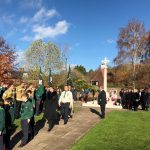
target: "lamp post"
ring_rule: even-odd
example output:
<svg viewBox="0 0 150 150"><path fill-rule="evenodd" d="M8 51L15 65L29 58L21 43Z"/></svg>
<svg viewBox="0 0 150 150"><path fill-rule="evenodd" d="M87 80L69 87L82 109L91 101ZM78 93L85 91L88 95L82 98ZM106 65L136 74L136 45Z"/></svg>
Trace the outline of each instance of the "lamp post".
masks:
<svg viewBox="0 0 150 150"><path fill-rule="evenodd" d="M109 62L109 61L105 56L104 60L100 61L102 62L101 68L104 69L104 78L103 83L104 89L107 93L107 65Z"/></svg>

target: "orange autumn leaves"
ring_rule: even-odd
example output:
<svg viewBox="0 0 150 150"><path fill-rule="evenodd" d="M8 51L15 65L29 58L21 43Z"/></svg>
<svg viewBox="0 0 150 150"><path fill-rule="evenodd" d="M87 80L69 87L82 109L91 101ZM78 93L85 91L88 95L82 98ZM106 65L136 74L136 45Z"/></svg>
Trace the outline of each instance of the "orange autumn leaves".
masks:
<svg viewBox="0 0 150 150"><path fill-rule="evenodd" d="M8 80L8 77L10 77L12 72L13 72L15 68L15 64L14 63L16 59L16 56L14 48L13 48L7 44L5 40L1 37L0 38L0 81L3 81L6 77Z"/></svg>

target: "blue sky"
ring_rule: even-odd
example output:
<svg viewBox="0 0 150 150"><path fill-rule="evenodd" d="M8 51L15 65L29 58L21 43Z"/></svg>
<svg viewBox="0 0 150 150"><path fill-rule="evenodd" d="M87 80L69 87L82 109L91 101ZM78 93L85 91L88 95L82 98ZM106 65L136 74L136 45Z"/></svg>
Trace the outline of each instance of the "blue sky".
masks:
<svg viewBox="0 0 150 150"><path fill-rule="evenodd" d="M101 63L101 60L105 57L109 58L110 62L110 65L113 65L112 60L117 54L117 47L116 42L119 31L120 28L126 26L129 20L136 18L145 23L146 29L150 29L150 1L148 0L0 0L0 36L2 36L11 44L17 48L19 56L19 61L22 59L23 51L26 50L32 41L38 39L42 39L45 41L51 41L57 44L61 48L67 46L69 50L68 51L68 63L73 65L77 65L76 64L85 66L88 69L86 70L98 68Z"/></svg>

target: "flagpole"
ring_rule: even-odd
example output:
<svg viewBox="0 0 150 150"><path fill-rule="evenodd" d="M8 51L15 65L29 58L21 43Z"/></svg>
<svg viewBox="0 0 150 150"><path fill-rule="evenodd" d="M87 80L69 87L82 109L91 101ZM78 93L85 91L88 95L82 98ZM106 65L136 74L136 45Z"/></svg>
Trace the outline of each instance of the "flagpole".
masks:
<svg viewBox="0 0 150 150"><path fill-rule="evenodd" d="M39 85L43 85L43 81L42 74L41 65L39 68Z"/></svg>
<svg viewBox="0 0 150 150"><path fill-rule="evenodd" d="M51 68L49 68L49 72L48 83L49 87L52 83L52 79L51 72Z"/></svg>

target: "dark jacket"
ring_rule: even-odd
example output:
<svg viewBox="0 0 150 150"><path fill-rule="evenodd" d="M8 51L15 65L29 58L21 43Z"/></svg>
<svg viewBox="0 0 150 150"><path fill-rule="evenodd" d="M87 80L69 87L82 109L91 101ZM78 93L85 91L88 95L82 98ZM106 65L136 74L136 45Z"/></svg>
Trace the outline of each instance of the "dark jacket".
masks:
<svg viewBox="0 0 150 150"><path fill-rule="evenodd" d="M150 104L150 94L147 92L145 92L144 97L144 101L146 106L149 106Z"/></svg>
<svg viewBox="0 0 150 150"><path fill-rule="evenodd" d="M106 92L103 90L99 92L98 99L98 104L101 105L105 105L107 103L106 96Z"/></svg>
<svg viewBox="0 0 150 150"><path fill-rule="evenodd" d="M21 119L31 119L33 117L34 113L33 108L32 99L29 98L27 101L28 102L22 102L21 107L21 111L20 109L21 115Z"/></svg>
<svg viewBox="0 0 150 150"><path fill-rule="evenodd" d="M8 105L4 105L5 115L5 127L7 128L12 127L15 117L14 116L14 108L12 106Z"/></svg>
<svg viewBox="0 0 150 150"><path fill-rule="evenodd" d="M5 134L6 131L5 126L5 112L4 108L0 106L0 132L1 130L2 134Z"/></svg>
<svg viewBox="0 0 150 150"><path fill-rule="evenodd" d="M44 103L44 116L47 120L56 119L57 115L58 103L58 99L57 92L54 92L50 93L52 92L47 92L46 97L46 99Z"/></svg>
<svg viewBox="0 0 150 150"><path fill-rule="evenodd" d="M4 91L5 93L5 88L0 86L0 98L2 98Z"/></svg>
<svg viewBox="0 0 150 150"><path fill-rule="evenodd" d="M36 91L35 94L36 100L41 100L44 93L44 86L42 85L40 85Z"/></svg>

